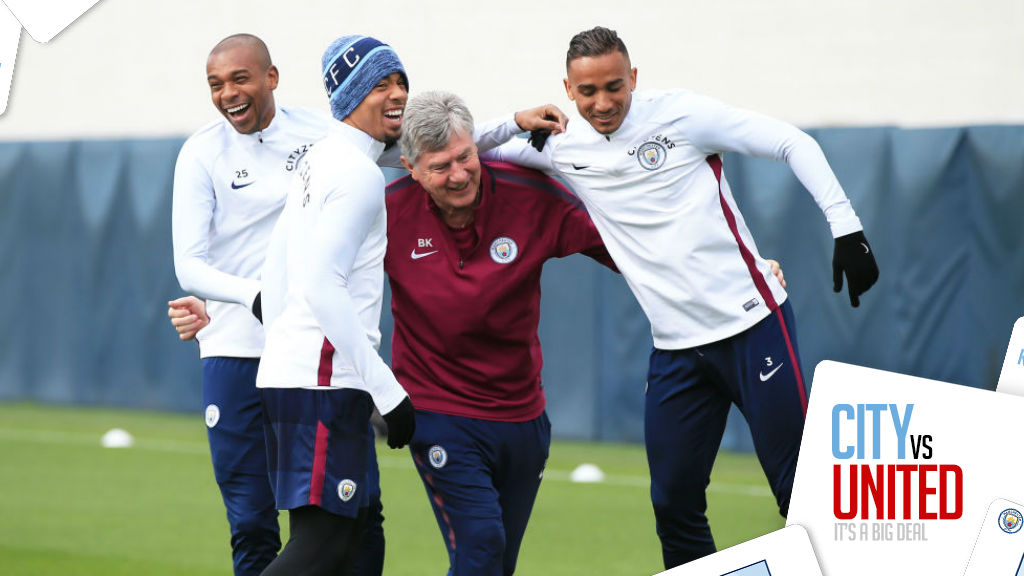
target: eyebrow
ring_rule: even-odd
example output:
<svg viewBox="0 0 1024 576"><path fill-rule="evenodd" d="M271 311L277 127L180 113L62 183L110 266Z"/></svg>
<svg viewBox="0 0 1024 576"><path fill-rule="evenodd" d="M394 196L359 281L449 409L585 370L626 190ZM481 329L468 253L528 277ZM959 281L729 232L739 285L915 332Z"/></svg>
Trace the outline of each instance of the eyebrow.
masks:
<svg viewBox="0 0 1024 576"><path fill-rule="evenodd" d="M233 77L239 74L245 73L246 74L251 74L251 71L247 68L241 68L230 71L226 76L229 77ZM208 74L207 78L209 82L209 80L217 79L221 76L214 74Z"/></svg>
<svg viewBox="0 0 1024 576"><path fill-rule="evenodd" d="M625 80L622 78L618 78L604 84L604 88L608 88L624 84ZM589 89L594 90L598 89L598 85L594 84L578 84L576 89Z"/></svg>
<svg viewBox="0 0 1024 576"><path fill-rule="evenodd" d="M427 165L427 170L436 170L444 167L451 164L451 160L448 161L431 163ZM468 146L456 155L456 160L466 158L472 154L472 145L466 145Z"/></svg>

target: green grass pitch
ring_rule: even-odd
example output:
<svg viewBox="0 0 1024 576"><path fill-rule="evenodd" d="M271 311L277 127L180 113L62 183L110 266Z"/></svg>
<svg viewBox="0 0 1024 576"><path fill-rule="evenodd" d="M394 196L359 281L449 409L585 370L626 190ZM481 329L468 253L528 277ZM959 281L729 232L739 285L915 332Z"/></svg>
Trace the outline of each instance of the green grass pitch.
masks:
<svg viewBox="0 0 1024 576"><path fill-rule="evenodd" d="M231 567L226 518L211 470L202 417L176 414L0 403L0 573L6 576L89 575L231 575ZM646 462L642 446L555 441L552 446L547 470L520 555L517 575L651 575L662 569L649 498ZM446 553L423 489L406 450L392 451L379 444L387 544L386 576L444 575L447 566ZM752 455L720 454L709 491L709 516L720 549L783 527L758 464ZM604 483L580 484L569 482L570 471L583 461L597 464L607 475ZM101 434L113 427L124 428L136 437L134 448L108 449L100 447Z"/></svg>

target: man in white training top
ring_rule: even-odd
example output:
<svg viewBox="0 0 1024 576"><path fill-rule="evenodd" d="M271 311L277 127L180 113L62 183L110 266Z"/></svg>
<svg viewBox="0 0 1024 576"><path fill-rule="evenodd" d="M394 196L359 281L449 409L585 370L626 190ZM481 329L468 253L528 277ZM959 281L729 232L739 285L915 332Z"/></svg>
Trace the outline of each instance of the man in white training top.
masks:
<svg viewBox="0 0 1024 576"><path fill-rule="evenodd" d="M224 118L207 124L188 139L180 151L175 169L172 210L172 235L176 275L183 290L208 300L210 323L198 336L202 363L202 396L213 467L229 519L235 576L256 576L275 558L281 546L277 512L268 476L262 408L255 381L264 342L263 328L250 311L260 289L259 275L270 236L284 203L284 197L298 159L312 143L325 136L330 116L314 110L277 106L273 94L280 76L263 41L249 34L235 34L220 41L208 55L206 73L213 103ZM169 302L171 321L180 329L196 330L204 324L188 310L184 298Z"/></svg>
<svg viewBox="0 0 1024 576"><path fill-rule="evenodd" d="M686 91L634 92L637 75L625 46L614 31L599 27L579 33L569 43L565 89L578 108L564 133L552 136L540 152L515 140L489 157L539 168L563 177L585 204L612 257L651 322L653 339L645 404L645 440L652 483L651 494L666 569L716 551L706 516L706 490L731 403L736 403L750 424L756 450L783 517L788 510L807 401L796 341L795 326L787 294L756 247L724 177L722 152L737 152L786 162L826 216L835 240L834 289L839 292L845 272L852 306L877 279L878 269L858 218L814 139L789 124Z"/></svg>

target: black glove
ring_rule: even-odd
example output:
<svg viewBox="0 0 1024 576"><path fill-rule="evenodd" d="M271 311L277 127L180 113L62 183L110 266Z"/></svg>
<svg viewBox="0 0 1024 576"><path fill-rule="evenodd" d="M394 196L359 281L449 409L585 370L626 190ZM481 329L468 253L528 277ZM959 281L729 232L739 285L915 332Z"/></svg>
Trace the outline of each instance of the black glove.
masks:
<svg viewBox="0 0 1024 576"><path fill-rule="evenodd" d="M542 151L547 139L551 134L551 130L539 129L535 129L530 132L530 136L528 138L528 143L532 145L537 151ZM545 120L558 121L557 117L549 114L544 117Z"/></svg>
<svg viewBox="0 0 1024 576"><path fill-rule="evenodd" d="M550 131L541 129L536 129L531 131L527 142L539 151L542 151L547 139L551 133Z"/></svg>
<svg viewBox="0 0 1024 576"><path fill-rule="evenodd" d="M389 447L393 449L402 447L408 444L411 440L415 430L415 415L413 406L408 396L402 400L402 402L391 411L382 415L387 425L388 430L387 443Z"/></svg>
<svg viewBox="0 0 1024 576"><path fill-rule="evenodd" d="M251 308L253 315L259 320L262 325L263 322L262 314L261 295L261 291L256 296Z"/></svg>
<svg viewBox="0 0 1024 576"><path fill-rule="evenodd" d="M868 290L877 281L879 274L878 267L870 247L862 230L835 239L833 265L834 292L839 292L843 285L843 273L845 272L848 284L848 288L851 305L855 307L859 307L859 296Z"/></svg>

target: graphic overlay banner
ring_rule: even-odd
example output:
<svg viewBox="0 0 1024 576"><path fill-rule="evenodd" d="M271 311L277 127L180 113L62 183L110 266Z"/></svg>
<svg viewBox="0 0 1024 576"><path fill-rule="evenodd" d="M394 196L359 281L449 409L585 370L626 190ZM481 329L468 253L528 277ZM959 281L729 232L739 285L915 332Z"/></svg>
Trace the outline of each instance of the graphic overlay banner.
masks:
<svg viewBox="0 0 1024 576"><path fill-rule="evenodd" d="M997 496L1024 500L1024 460L1017 455L1024 398L1005 394L833 362L821 362L816 369L787 523L799 523L807 529L826 576L859 576L870 573L899 574L954 574L967 564L972 544L988 504Z"/></svg>
<svg viewBox="0 0 1024 576"><path fill-rule="evenodd" d="M36 42L44 43L49 41L77 19L100 0L2 0Z"/></svg>
<svg viewBox="0 0 1024 576"><path fill-rule="evenodd" d="M723 550L711 555L661 573L655 576L823 576L806 531L798 525L791 525L785 528Z"/></svg>
<svg viewBox="0 0 1024 576"><path fill-rule="evenodd" d="M21 25L14 15L10 13L4 5L0 2L0 114L3 114L6 109L11 86L21 31Z"/></svg>
<svg viewBox="0 0 1024 576"><path fill-rule="evenodd" d="M1024 531L1021 530L1024 525L1024 506L1004 499L997 499L991 503L980 529L977 542L972 553L964 576L1024 576Z"/></svg>
<svg viewBox="0 0 1024 576"><path fill-rule="evenodd" d="M997 391L1024 396L1024 318L1020 318L1015 323L1011 335L1003 365L997 385Z"/></svg>

